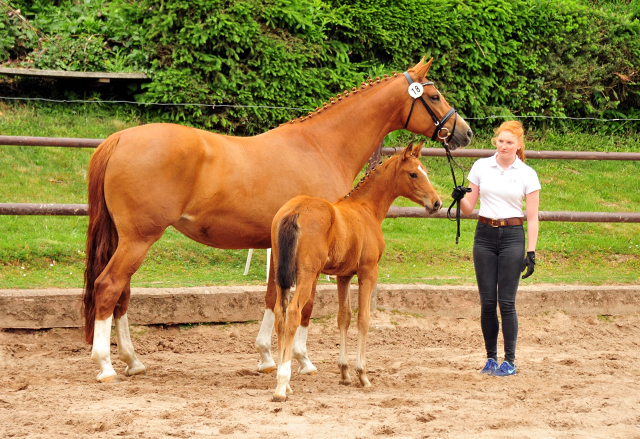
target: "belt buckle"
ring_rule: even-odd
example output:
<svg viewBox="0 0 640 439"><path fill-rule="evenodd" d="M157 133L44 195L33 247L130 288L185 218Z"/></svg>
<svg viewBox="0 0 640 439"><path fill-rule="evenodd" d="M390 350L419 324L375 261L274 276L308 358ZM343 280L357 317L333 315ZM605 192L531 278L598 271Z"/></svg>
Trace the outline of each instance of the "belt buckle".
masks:
<svg viewBox="0 0 640 439"><path fill-rule="evenodd" d="M501 222L497 219L492 219L491 222L492 227L496 228L499 227L500 223Z"/></svg>

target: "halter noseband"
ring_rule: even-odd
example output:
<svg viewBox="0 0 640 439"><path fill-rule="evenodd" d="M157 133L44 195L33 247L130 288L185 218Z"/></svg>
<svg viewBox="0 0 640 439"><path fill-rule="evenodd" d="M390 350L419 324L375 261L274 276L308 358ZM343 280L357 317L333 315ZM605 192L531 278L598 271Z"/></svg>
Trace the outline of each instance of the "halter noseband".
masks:
<svg viewBox="0 0 640 439"><path fill-rule="evenodd" d="M453 159L448 144L449 139L454 135L457 121L457 111L452 106L442 119L439 119L423 98L423 92L422 88L426 85L433 85L434 83L430 81L423 83L415 83L420 85L415 91L416 97L411 92L411 87L415 82L407 72L402 73L409 83L409 94L413 97L413 101L411 107L404 129L406 129L413 111L416 99L420 98L425 108L430 115L435 125L435 129L431 137L432 142L438 139L442 140L443 146L445 150L450 167L454 184L454 188L458 187L452 162L461 169L463 174L462 183L464 189L464 170ZM455 200L450 206L447 213L447 217L451 220L451 209L456 205L456 219L457 225L456 244L457 246L460 235L460 202ZM455 114L454 121L451 132L443 125ZM445 129L447 133L443 138L440 134ZM465 189L467 192L471 190Z"/></svg>
<svg viewBox="0 0 640 439"><path fill-rule="evenodd" d="M435 129L430 139L435 142L437 138L443 141L446 150L448 147L448 140L454 135L457 119L457 111L452 106L442 119L439 119L423 98L422 93L418 97L414 97L409 114L404 127L406 129L410 120L416 100L419 98L430 115L435 125ZM451 132L443 126L454 114L454 124ZM403 73L410 86L415 83L407 71ZM421 88L425 85L433 85L433 82L430 81L420 84ZM446 130L447 134L443 137L439 136L442 130Z"/></svg>

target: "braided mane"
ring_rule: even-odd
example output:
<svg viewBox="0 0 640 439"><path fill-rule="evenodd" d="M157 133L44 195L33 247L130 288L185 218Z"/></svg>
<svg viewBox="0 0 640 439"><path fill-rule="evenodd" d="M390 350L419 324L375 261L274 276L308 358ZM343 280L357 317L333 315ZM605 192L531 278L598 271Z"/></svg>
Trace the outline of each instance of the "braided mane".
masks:
<svg viewBox="0 0 640 439"><path fill-rule="evenodd" d="M362 90L364 90L368 87L376 85L398 76L398 72L393 71L391 75L384 74L382 78L378 77L365 81L361 82L360 87L352 87L351 91L345 90L341 93L339 93L334 97L330 97L329 102L323 102L322 106L316 108L314 112L309 112L307 116L300 116L300 117L281 124L280 126L297 122L302 122L315 116L328 109L333 105L349 97L355 95ZM408 70L412 71L413 69Z"/></svg>
<svg viewBox="0 0 640 439"><path fill-rule="evenodd" d="M357 192L363 187L370 181L369 177L370 177L374 174L378 174L379 168L384 164L383 160L380 160L380 162L376 164L367 172L365 174L356 185L348 194L343 197L343 200L353 195ZM390 159L386 161L388 162L390 160Z"/></svg>

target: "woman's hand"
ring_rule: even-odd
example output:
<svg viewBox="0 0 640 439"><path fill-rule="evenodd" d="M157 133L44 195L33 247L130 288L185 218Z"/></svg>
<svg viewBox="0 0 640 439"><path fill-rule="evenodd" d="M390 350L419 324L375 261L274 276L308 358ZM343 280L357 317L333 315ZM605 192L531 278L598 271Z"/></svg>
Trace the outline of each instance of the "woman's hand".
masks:
<svg viewBox="0 0 640 439"><path fill-rule="evenodd" d="M452 194L451 195L453 199L453 200L458 201L462 200L465 196L466 194L472 192L471 188L467 188L463 186L456 186L453 190Z"/></svg>
<svg viewBox="0 0 640 439"><path fill-rule="evenodd" d="M522 280L528 277L532 274L533 274L535 267L535 251L528 251L526 256L523 261L521 267L521 272L523 272L527 268L527 272L522 276Z"/></svg>

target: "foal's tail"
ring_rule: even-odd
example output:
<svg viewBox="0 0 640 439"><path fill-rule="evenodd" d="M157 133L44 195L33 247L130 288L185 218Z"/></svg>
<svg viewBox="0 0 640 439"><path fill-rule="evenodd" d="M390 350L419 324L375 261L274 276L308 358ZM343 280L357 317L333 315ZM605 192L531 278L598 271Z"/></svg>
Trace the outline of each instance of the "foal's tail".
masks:
<svg viewBox="0 0 640 439"><path fill-rule="evenodd" d="M296 258L299 228L298 223L298 213L285 215L280 221L278 225L277 240L277 248L278 254L273 256L278 257L278 267L276 273L276 283L283 290L289 290L296 281L297 263Z"/></svg>
<svg viewBox="0 0 640 439"><path fill-rule="evenodd" d="M107 265L117 246L118 236L113 222L107 208L104 193L104 183L106 166L118 143L119 135L112 135L103 142L96 150L92 156L89 164L88 187L88 209L89 221L87 234L83 300L85 339L87 343L93 344L94 324L96 312L95 303L95 282Z"/></svg>

